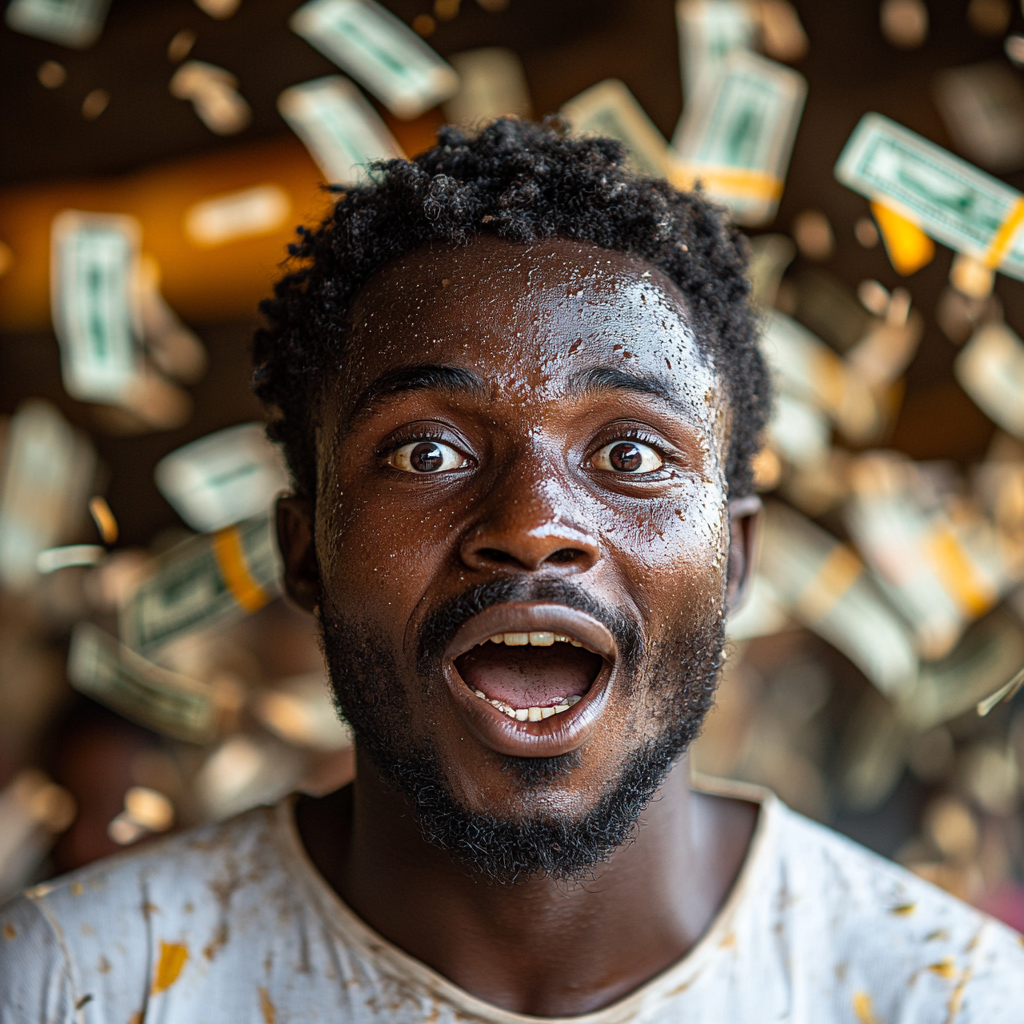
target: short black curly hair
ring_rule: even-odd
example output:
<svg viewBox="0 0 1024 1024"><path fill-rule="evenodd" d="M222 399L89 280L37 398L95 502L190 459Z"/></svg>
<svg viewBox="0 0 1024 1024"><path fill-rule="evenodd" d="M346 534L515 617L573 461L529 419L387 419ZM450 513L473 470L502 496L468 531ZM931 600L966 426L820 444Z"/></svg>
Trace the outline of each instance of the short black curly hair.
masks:
<svg viewBox="0 0 1024 1024"><path fill-rule="evenodd" d="M643 258L673 280L683 293L698 342L723 382L732 416L726 478L733 498L752 491L752 465L770 409L771 381L757 344L757 323L749 301L746 241L700 193L680 192L663 180L636 177L627 169L625 147L614 139L570 137L557 119L540 124L503 117L477 132L441 127L437 146L410 161L392 160L374 165L369 183L347 190L317 230L299 229L300 240L289 248L294 269L275 285L274 296L259 305L267 325L255 334L253 390L272 414L268 435L283 445L297 494L316 497L315 416L323 383L344 369L348 313L356 294L378 268L430 242L464 243L485 231L519 244L549 237L581 240Z"/></svg>

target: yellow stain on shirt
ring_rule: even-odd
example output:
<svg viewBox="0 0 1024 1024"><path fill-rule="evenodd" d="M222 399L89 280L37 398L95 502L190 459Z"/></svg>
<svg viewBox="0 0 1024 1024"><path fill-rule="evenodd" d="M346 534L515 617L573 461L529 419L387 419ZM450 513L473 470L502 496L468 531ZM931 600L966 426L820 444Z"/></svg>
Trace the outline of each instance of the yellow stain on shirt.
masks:
<svg viewBox="0 0 1024 1024"><path fill-rule="evenodd" d="M853 994L852 1004L854 1012L860 1024L879 1024L873 1012L872 1000L869 994L863 991L858 991Z"/></svg>
<svg viewBox="0 0 1024 1024"><path fill-rule="evenodd" d="M159 959L152 983L151 994L156 995L170 988L177 980L189 955L188 949L185 945L160 941L161 950Z"/></svg>
<svg viewBox="0 0 1024 1024"><path fill-rule="evenodd" d="M84 891L84 885L80 882L73 882L70 887L71 894L77 897L82 895Z"/></svg>
<svg viewBox="0 0 1024 1024"><path fill-rule="evenodd" d="M916 907L916 903L908 903L894 907L890 911L891 914L899 916L907 916L913 913Z"/></svg>
<svg viewBox="0 0 1024 1024"><path fill-rule="evenodd" d="M275 1024L276 1020L276 1009L269 996L267 989L262 987L258 987L258 991L260 999L260 1005L261 1011L265 1024Z"/></svg>
<svg viewBox="0 0 1024 1024"><path fill-rule="evenodd" d="M941 961L928 965L928 970L946 979L951 979L957 974L953 957L946 957Z"/></svg>
<svg viewBox="0 0 1024 1024"><path fill-rule="evenodd" d="M973 971L969 968L964 971L964 973L951 995L948 1006L948 1013L946 1024L953 1024L960 1010L965 989Z"/></svg>
<svg viewBox="0 0 1024 1024"><path fill-rule="evenodd" d="M10 923L6 923L3 929L3 933L6 939L13 940L17 934L16 929Z"/></svg>

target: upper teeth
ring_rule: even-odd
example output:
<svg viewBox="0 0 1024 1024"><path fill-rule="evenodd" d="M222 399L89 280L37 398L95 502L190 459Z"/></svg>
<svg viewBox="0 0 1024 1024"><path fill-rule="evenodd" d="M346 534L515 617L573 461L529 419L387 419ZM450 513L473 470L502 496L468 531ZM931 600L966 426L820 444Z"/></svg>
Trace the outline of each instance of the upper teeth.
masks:
<svg viewBox="0 0 1024 1024"><path fill-rule="evenodd" d="M535 646L550 646L557 642L566 642L575 647L583 647L582 642L568 636L544 631L534 632L510 632L493 635L480 643L489 642L514 646L528 645Z"/></svg>

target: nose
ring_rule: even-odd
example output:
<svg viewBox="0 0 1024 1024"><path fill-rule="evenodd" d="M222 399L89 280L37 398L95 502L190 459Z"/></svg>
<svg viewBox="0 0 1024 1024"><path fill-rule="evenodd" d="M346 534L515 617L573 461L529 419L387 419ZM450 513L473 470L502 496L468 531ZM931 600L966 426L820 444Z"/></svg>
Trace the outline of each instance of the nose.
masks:
<svg viewBox="0 0 1024 1024"><path fill-rule="evenodd" d="M573 501L567 484L549 476L543 479L513 472L489 497L482 516L469 530L461 543L460 552L462 561L468 568L476 570L502 568L532 571L556 566L574 573L584 572L593 567L601 558L601 548L595 534L570 522Z"/></svg>

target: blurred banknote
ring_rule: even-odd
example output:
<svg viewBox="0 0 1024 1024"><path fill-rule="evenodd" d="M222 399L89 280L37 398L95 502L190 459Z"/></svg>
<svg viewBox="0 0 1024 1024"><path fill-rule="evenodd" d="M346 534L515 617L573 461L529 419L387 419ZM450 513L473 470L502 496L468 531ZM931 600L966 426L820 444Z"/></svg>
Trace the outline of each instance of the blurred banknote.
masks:
<svg viewBox="0 0 1024 1024"><path fill-rule="evenodd" d="M677 0L676 9L684 99L689 103L705 79L713 80L720 71L724 59L737 49L752 49L757 27L750 5L742 0Z"/></svg>
<svg viewBox="0 0 1024 1024"><path fill-rule="evenodd" d="M592 87L566 103L560 112L576 134L607 136L617 139L625 145L628 152L631 169L638 175L664 178L673 176L673 170L666 141L628 89L620 80L608 79Z"/></svg>
<svg viewBox="0 0 1024 1024"><path fill-rule="evenodd" d="M262 423L249 423L215 432L174 451L159 461L154 469L157 487L190 527L203 532L212 531L260 514L265 514L275 496L288 487L288 475L279 451L266 437Z"/></svg>
<svg viewBox="0 0 1024 1024"><path fill-rule="evenodd" d="M220 135L235 134L245 128L251 120L252 112L248 103L238 91L238 78L225 69L202 61L190 60L182 64L172 76L169 87L172 94L177 98L192 102L196 114L211 131Z"/></svg>
<svg viewBox="0 0 1024 1024"><path fill-rule="evenodd" d="M727 207L738 224L757 225L770 221L778 207L807 88L805 78L791 69L747 51L735 51L723 61L720 75L703 80L692 102L687 106L672 145L679 166L677 182L686 187L700 181L709 197Z"/></svg>
<svg viewBox="0 0 1024 1024"><path fill-rule="evenodd" d="M277 105L281 114L309 150L329 183L348 187L359 183L367 178L367 165L374 161L404 158L404 154L378 114L352 82L341 76L329 76L288 88L280 94Z"/></svg>
<svg viewBox="0 0 1024 1024"><path fill-rule="evenodd" d="M272 516L265 514L213 533L190 538L164 554L158 561L155 573L138 587L121 606L119 617L121 638L131 649L147 654L188 633L255 612L280 593L280 565Z"/></svg>
<svg viewBox="0 0 1024 1024"><path fill-rule="evenodd" d="M932 237L994 269L1024 280L1024 241L1019 230L1024 221L1024 198L1021 193L880 114L869 113L861 119L836 163L835 174L840 182L873 200L895 206L902 215L915 222Z"/></svg>
<svg viewBox="0 0 1024 1024"><path fill-rule="evenodd" d="M993 61L941 71L935 80L934 91L937 104L957 148L973 161L994 172L1003 173L1019 169L1024 163L1024 88L1019 77L1005 61Z"/></svg>
<svg viewBox="0 0 1024 1024"><path fill-rule="evenodd" d="M39 553L64 539L86 515L87 500L94 478L96 463L95 453L88 439L72 428L51 404L33 399L22 404L8 425L3 454L3 467L0 479L0 583L11 589L22 589L32 584L37 576L36 564Z"/></svg>
<svg viewBox="0 0 1024 1024"><path fill-rule="evenodd" d="M6 11L6 23L12 30L73 48L83 49L92 45L100 36L111 0L12 0Z"/></svg>
<svg viewBox="0 0 1024 1024"><path fill-rule="evenodd" d="M453 96L458 91L459 81L456 71L439 57L413 30L374 0L312 0L293 13L289 23L291 28L369 90L397 117L410 120Z"/></svg>
<svg viewBox="0 0 1024 1024"><path fill-rule="evenodd" d="M763 234L750 239L750 256L747 273L752 285L751 302L762 310L774 306L783 275L796 255L796 246L788 236L779 234Z"/></svg>
<svg viewBox="0 0 1024 1024"><path fill-rule="evenodd" d="M218 712L214 689L208 685L167 670L149 662L91 623L81 622L76 626L72 635L68 664L68 678L75 688L129 719L171 738L196 743L209 743L216 737Z"/></svg>
<svg viewBox="0 0 1024 1024"><path fill-rule="evenodd" d="M135 282L138 270L139 223L133 218L121 215L88 213L66 210L54 219L51 232L51 301L55 331L61 346L63 384L69 395L83 401L115 403L123 398L141 376L142 362L138 343L139 325L135 299Z"/></svg>
<svg viewBox="0 0 1024 1024"><path fill-rule="evenodd" d="M769 442L774 450L791 464L806 467L821 465L829 455L831 439L831 427L824 413L814 406L787 393L781 392L776 395L768 428Z"/></svg>
<svg viewBox="0 0 1024 1024"><path fill-rule="evenodd" d="M981 409L1003 429L1019 438L1024 439L1024 342L1004 323L989 323L981 326L973 335L958 356L954 368L958 381Z"/></svg>
<svg viewBox="0 0 1024 1024"><path fill-rule="evenodd" d="M780 391L809 402L828 414L843 434L851 440L868 439L879 425L879 411L869 386L830 349L807 329L782 313L772 310L764 319L761 347Z"/></svg>
<svg viewBox="0 0 1024 1024"><path fill-rule="evenodd" d="M779 503L770 501L766 507L759 571L768 579L774 593L801 622L851 659L884 695L895 698L909 691L917 673L917 659L910 633L878 592L859 558L851 549L795 511Z"/></svg>
<svg viewBox="0 0 1024 1024"><path fill-rule="evenodd" d="M486 47L450 55L449 59L460 78L460 89L444 106L446 119L452 123L473 126L484 124L506 115L529 117L533 108L522 62L514 51L500 47Z"/></svg>

